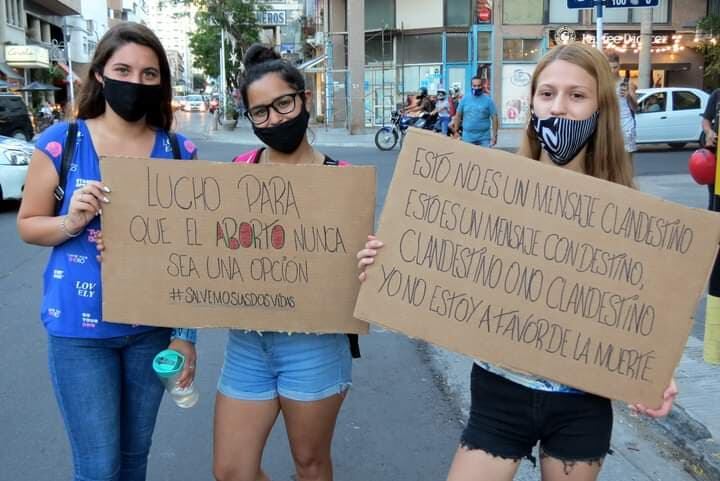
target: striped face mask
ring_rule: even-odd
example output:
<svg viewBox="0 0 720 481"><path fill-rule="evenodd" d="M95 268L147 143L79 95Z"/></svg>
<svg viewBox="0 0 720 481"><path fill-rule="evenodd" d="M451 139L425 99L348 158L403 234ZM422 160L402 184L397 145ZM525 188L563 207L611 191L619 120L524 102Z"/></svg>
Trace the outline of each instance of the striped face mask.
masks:
<svg viewBox="0 0 720 481"><path fill-rule="evenodd" d="M531 123L536 133L539 142L555 164L562 166L568 163L582 150L596 130L599 112L595 112L592 116L583 120L575 120L558 117L548 117L540 120L533 111L531 115Z"/></svg>

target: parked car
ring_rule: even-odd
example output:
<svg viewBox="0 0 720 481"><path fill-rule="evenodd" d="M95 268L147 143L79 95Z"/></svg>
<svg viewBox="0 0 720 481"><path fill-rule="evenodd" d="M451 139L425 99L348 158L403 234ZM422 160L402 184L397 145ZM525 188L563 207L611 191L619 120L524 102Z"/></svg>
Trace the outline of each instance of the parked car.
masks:
<svg viewBox="0 0 720 481"><path fill-rule="evenodd" d="M28 167L33 151L34 147L31 143L10 137L0 136L0 201L8 199L21 199Z"/></svg>
<svg viewBox="0 0 720 481"><path fill-rule="evenodd" d="M660 143L667 143L672 149L679 149L692 142L698 142L701 132L701 116L705 109L709 96L706 92L695 88L668 87L662 88L638 89L636 93L638 101L637 120L637 144Z"/></svg>
<svg viewBox="0 0 720 481"><path fill-rule="evenodd" d="M27 106L21 96L10 94L0 94L0 136L7 136L27 141L32 139L34 135L34 129L31 115Z"/></svg>
<svg viewBox="0 0 720 481"><path fill-rule="evenodd" d="M190 95L185 98L184 106L182 107L183 111L199 111L204 112L207 108L205 101L201 95Z"/></svg>
<svg viewBox="0 0 720 481"><path fill-rule="evenodd" d="M171 104L173 111L181 110L183 108L185 101L185 97L181 96L177 96L172 98Z"/></svg>

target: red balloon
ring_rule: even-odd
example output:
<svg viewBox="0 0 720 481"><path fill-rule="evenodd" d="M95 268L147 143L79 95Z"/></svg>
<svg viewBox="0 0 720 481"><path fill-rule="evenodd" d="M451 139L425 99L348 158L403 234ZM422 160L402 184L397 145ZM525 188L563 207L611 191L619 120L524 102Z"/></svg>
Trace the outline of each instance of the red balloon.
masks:
<svg viewBox="0 0 720 481"><path fill-rule="evenodd" d="M698 184L703 185L713 184L715 182L716 166L716 157L713 152L705 148L701 148L693 152L690 157L688 167L691 175Z"/></svg>

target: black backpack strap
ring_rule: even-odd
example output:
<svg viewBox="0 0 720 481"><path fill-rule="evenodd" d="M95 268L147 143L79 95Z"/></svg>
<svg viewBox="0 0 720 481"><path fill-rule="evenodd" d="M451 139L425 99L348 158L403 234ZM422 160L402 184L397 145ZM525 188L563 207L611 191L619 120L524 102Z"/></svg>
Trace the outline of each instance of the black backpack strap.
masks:
<svg viewBox="0 0 720 481"><path fill-rule="evenodd" d="M63 149L59 177L59 181L54 191L54 196L56 200L55 211L56 215L59 214L66 191L67 178L75 149L78 127L77 122L69 122Z"/></svg>
<svg viewBox="0 0 720 481"><path fill-rule="evenodd" d="M173 157L176 160L181 160L182 158L179 142L177 135L173 132L168 132L168 135L171 146L172 147Z"/></svg>
<svg viewBox="0 0 720 481"><path fill-rule="evenodd" d="M360 348L359 343L359 336L356 334L347 334L350 346L350 350L352 358L360 358L361 356Z"/></svg>
<svg viewBox="0 0 720 481"><path fill-rule="evenodd" d="M347 334L349 342L352 358L360 358L361 356L360 348L359 343L359 336L356 334ZM340 165L339 161L333 159L326 155L323 164L323 165L336 166Z"/></svg>

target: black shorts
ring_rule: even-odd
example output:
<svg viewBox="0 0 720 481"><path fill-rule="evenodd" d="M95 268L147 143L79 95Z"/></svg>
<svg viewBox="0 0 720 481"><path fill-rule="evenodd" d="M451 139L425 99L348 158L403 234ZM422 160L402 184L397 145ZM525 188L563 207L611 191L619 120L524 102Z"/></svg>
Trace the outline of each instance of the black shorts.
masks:
<svg viewBox="0 0 720 481"><path fill-rule="evenodd" d="M461 445L468 449L480 449L494 456L517 460L526 457L534 462L531 452L533 447L539 442L541 456L548 456L564 461L601 461L610 451L610 442L613 420L611 400L587 393L562 393L542 391L529 388L492 373L474 364L471 374L471 410L467 425L462 435Z"/></svg>

